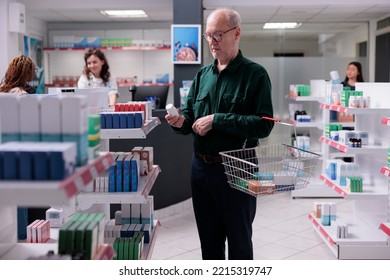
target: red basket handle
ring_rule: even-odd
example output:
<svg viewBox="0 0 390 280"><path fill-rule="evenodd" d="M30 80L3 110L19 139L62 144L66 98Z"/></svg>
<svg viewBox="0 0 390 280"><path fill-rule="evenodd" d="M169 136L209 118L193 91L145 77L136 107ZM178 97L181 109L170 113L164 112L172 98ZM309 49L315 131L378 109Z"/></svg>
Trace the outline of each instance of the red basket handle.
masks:
<svg viewBox="0 0 390 280"><path fill-rule="evenodd" d="M289 126L296 126L294 125L293 124L284 122L279 119L274 118L265 116L263 116L262 119L273 121L275 122Z"/></svg>

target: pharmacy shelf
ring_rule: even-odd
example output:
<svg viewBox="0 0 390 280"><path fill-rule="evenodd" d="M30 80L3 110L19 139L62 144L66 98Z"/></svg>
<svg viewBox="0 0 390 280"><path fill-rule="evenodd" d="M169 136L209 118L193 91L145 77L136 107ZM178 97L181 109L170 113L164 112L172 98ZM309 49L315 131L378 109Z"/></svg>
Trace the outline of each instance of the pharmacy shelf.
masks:
<svg viewBox="0 0 390 280"><path fill-rule="evenodd" d="M105 204L138 203L145 203L148 196L161 170L158 165L154 165L152 171L146 176L140 176L139 189L137 192L81 192L78 194L76 199L78 206L82 210L88 209L90 207L94 204Z"/></svg>
<svg viewBox="0 0 390 280"><path fill-rule="evenodd" d="M297 127L298 128L315 128L322 129L324 128L324 124L321 122L300 122L293 120L288 120L288 124L289 123Z"/></svg>
<svg viewBox="0 0 390 280"><path fill-rule="evenodd" d="M388 195L389 195L386 190L382 189L378 190L378 188L374 186L368 185L363 185L363 192L350 192L346 190L346 187L341 186L337 184L334 180L329 179L326 175L322 174L321 173L320 178L328 187L329 187L339 194L344 198L353 199L388 199Z"/></svg>
<svg viewBox="0 0 390 280"><path fill-rule="evenodd" d="M317 197L326 198L341 198L340 194L336 193L336 192L328 187L324 186L323 182L324 181L320 180L319 176L311 176L313 177L309 178L309 182L306 188L299 189L291 191L291 196L294 198L308 197L311 198Z"/></svg>
<svg viewBox="0 0 390 280"><path fill-rule="evenodd" d="M154 221L154 226L152 235L149 243L144 243L144 246L143 251L141 255L141 260L149 260L152 258L152 254L155 246L158 232L161 225L159 221L157 220Z"/></svg>
<svg viewBox="0 0 390 280"><path fill-rule="evenodd" d="M35 259L45 255L50 251L57 255L58 251L58 244L55 240L55 242L37 243L18 243L13 246L5 255L1 256L1 259L6 260L25 260L30 258ZM94 260L111 260L114 255L114 251L109 244L102 244L100 247Z"/></svg>
<svg viewBox="0 0 390 280"><path fill-rule="evenodd" d="M383 166L380 171L380 173L388 177L390 177L390 168L386 166Z"/></svg>
<svg viewBox="0 0 390 280"><path fill-rule="evenodd" d="M337 150L347 156L353 155L355 164L359 165L360 172L364 180L363 193L352 193L347 191L346 187L339 186L337 182L331 180L324 174L320 174L320 179L324 181L326 185L344 198L353 206L350 213L337 213L337 218L348 224L348 238L337 240L334 227L321 225L320 221L309 215L315 229L338 259L390 259L390 238L379 228L382 223L389 223L390 208L389 189L387 180L380 176L381 163L386 161L387 149L389 145L389 131L380 127L380 123L388 124L386 118L389 114L390 108L385 100L390 88L389 84L367 83L361 83L357 85L356 90L363 91L365 96L371 96L371 104L380 105L382 108L354 108L325 104L319 104L325 113L330 110L354 115L354 128L358 131L363 131L369 133L370 145L364 145L360 148L352 148L340 143L321 136L320 140L327 151L326 158L332 158L334 153L329 149ZM382 168L383 174L390 173Z"/></svg>
<svg viewBox="0 0 390 280"><path fill-rule="evenodd" d="M118 87L122 87L137 86L172 86L175 84L171 83L124 83L118 82Z"/></svg>
<svg viewBox="0 0 390 280"><path fill-rule="evenodd" d="M1 256L2 259L17 260L22 260L30 258L38 258L46 255L51 250L54 254L58 254L58 244L59 228L50 228L50 239L43 243L28 243L24 240L20 241L9 250L5 255ZM109 244L102 244L99 248L95 258L95 260L111 260L114 255L114 251Z"/></svg>
<svg viewBox="0 0 390 280"><path fill-rule="evenodd" d="M1 181L0 192L0 204L3 206L10 206L19 205L27 207L67 204L70 198L74 196L88 186L89 183L93 182L94 178L108 169L113 162L111 155L108 153L104 153L96 159L84 166L77 169L75 173L63 181Z"/></svg>
<svg viewBox="0 0 390 280"><path fill-rule="evenodd" d="M172 83L118 83L118 87L122 87L137 86L171 86L174 84ZM47 83L46 82L45 87L72 87L76 88L77 86L77 82L72 84L68 83L57 83L55 84L51 83Z"/></svg>
<svg viewBox="0 0 390 280"><path fill-rule="evenodd" d="M388 117L384 118L383 118L381 122L382 125L390 126L390 118Z"/></svg>
<svg viewBox="0 0 390 280"><path fill-rule="evenodd" d="M317 228L320 225L322 234L324 234L329 241L330 244L337 245L371 245L375 246L384 245L388 245L387 240L387 236L380 231L367 226L365 222L357 217L351 218L351 213L337 213L336 218L341 220L348 224L348 238L337 238L336 235L335 229L330 226L325 226L321 224L321 219L313 217L313 214L309 214L309 218Z"/></svg>
<svg viewBox="0 0 390 280"><path fill-rule="evenodd" d="M160 120L158 117L154 117L150 120L146 121L142 128L126 129L101 129L100 131L100 135L101 139L141 139L146 138L147 134L160 124L161 124Z"/></svg>
<svg viewBox="0 0 390 280"><path fill-rule="evenodd" d="M320 219L314 217L313 214L309 214L308 218L312 221L314 229L325 242L325 243L331 250L334 255L340 259L390 259L390 249L387 236L382 231L373 229L371 227L367 226L365 222L355 217L353 221L348 218L351 215L347 213L338 213L336 219L340 219L348 224L348 238L337 238L336 235L335 229L330 226L326 226L322 225Z"/></svg>
<svg viewBox="0 0 390 280"><path fill-rule="evenodd" d="M324 97L314 96L295 96L289 95L288 98L289 98L296 101L315 101L320 102L320 103L324 101L325 98Z"/></svg>
<svg viewBox="0 0 390 280"><path fill-rule="evenodd" d="M320 106L321 109L325 109L333 111L342 112L340 113L359 114L379 114L389 112L389 108L352 108L336 105L327 104L321 103Z"/></svg>
<svg viewBox="0 0 390 280"><path fill-rule="evenodd" d="M386 234L389 236L390 236L390 223L382 223L379 228Z"/></svg>
<svg viewBox="0 0 390 280"><path fill-rule="evenodd" d="M320 136L320 141L325 143L334 148L344 153L353 154L351 155L358 154L365 154L382 153L387 152L387 147L384 146L366 145L360 148L355 148L349 147L339 142L330 139L325 137L326 136Z"/></svg>
<svg viewBox="0 0 390 280"><path fill-rule="evenodd" d="M167 46L125 46L121 47L117 46L119 47L100 47L98 48L104 51L108 50L123 51L149 51L147 50L155 51L162 50L162 51L171 49L171 47ZM43 48L43 51L47 52L64 51L81 51L85 52L90 48Z"/></svg>

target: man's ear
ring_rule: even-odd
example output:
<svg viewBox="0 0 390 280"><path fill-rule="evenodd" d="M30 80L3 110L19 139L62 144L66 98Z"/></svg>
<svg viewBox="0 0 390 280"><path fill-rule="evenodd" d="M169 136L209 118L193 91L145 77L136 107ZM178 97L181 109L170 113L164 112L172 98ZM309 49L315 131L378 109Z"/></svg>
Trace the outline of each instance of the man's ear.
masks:
<svg viewBox="0 0 390 280"><path fill-rule="evenodd" d="M240 37L241 31L240 27L237 27L235 30L235 34L236 38L239 38Z"/></svg>

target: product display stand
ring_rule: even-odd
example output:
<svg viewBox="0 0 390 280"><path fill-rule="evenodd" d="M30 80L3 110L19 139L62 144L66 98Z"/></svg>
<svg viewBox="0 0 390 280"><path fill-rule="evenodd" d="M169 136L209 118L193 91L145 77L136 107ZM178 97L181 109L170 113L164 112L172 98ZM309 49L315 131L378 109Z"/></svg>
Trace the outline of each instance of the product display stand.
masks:
<svg viewBox="0 0 390 280"><path fill-rule="evenodd" d="M24 259L44 255L51 250L56 254L58 246L55 234L51 235L51 239L46 243L18 243L17 238L17 223L16 210L18 206L29 207L44 207L48 205L68 205L74 203L74 197L91 183L97 175L102 174L113 162L109 153L104 153L96 159L90 162L86 165L77 169L74 174L63 181L45 182L0 181L0 216L3 222L0 227L0 259ZM106 249L108 254L110 249Z"/></svg>
<svg viewBox="0 0 390 280"><path fill-rule="evenodd" d="M352 148L337 142L321 137L322 142L338 150L342 153L347 153L354 156L354 162L359 165L359 174L363 179L363 192L350 193L345 187L340 186L323 174L320 177L328 187L346 199L350 200L353 206L351 213L336 213L336 221L339 219L348 224L348 238L337 238L333 227L322 225L321 220L309 213L309 218L313 223L314 228L338 259L390 259L390 238L386 231L390 219L389 208L390 210L389 185L388 178L380 174L390 174L383 167L387 162L387 150L390 144L390 130L383 129L381 124L390 113L390 103L385 96L390 92L390 84L364 83L358 83L355 90L363 91L364 95L370 96L373 101L371 108L352 108L330 105L322 105L322 109L355 114L355 131L369 132L369 144L358 148Z"/></svg>
<svg viewBox="0 0 390 280"><path fill-rule="evenodd" d="M141 204L146 203L146 200L161 170L158 165L154 165L152 171L146 176L140 176L139 186L137 192L117 192L82 192L77 195L76 200L76 211L86 212L97 211L105 213L107 222L110 218L110 204L120 204L124 203L135 204ZM142 139L146 138L147 134L156 127L161 124L159 118L154 117L150 120L146 121L142 128L136 129L101 129L100 135L102 140L103 146L105 150L109 151L109 139ZM160 224L156 219L155 221L151 239L149 243L145 245L141 258L150 260Z"/></svg>

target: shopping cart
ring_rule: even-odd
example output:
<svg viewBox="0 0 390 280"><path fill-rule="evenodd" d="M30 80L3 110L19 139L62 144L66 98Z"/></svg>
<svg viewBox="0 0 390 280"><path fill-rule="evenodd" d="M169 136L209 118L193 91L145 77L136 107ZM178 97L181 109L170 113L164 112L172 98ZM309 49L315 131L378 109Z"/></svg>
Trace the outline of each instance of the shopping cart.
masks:
<svg viewBox="0 0 390 280"><path fill-rule="evenodd" d="M270 145L262 145L252 148L245 148L238 150L220 152L227 177L229 185L234 188L254 196L259 197L267 195L277 194L289 191L305 188L309 182L310 177L312 176L320 156L321 155L286 144L272 144ZM282 122L277 119L267 117L263 117L263 119L271 120L294 128L295 137L296 135L296 129L294 125Z"/></svg>

